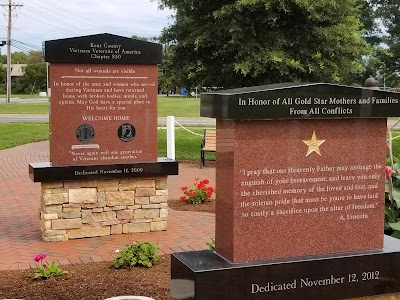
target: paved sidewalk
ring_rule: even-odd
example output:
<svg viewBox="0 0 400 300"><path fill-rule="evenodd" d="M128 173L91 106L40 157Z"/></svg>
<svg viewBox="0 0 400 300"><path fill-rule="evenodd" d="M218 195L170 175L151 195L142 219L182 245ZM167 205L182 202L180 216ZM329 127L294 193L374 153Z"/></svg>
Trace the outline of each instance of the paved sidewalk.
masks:
<svg viewBox="0 0 400 300"><path fill-rule="evenodd" d="M169 254L175 252L207 249L205 242L214 236L214 214L197 212L188 212L169 210L167 231L159 232L117 235L65 241L56 243L43 243L41 237L39 213L40 199L40 183L34 183L29 179L28 170L28 163L48 161L49 145L47 141L19 146L14 148L0 151L0 251L1 255L0 270L36 268L33 257L40 252L47 254L50 260L54 260L61 265L77 263L85 263L103 261L111 261L115 250L122 248L125 243L137 241L135 240L157 242L162 254ZM195 177L210 179L211 185L215 186L215 169L212 163L206 163L206 167L200 169L198 163L191 164L180 163L178 176L168 176L169 199L177 199L181 195L180 186L192 184Z"/></svg>

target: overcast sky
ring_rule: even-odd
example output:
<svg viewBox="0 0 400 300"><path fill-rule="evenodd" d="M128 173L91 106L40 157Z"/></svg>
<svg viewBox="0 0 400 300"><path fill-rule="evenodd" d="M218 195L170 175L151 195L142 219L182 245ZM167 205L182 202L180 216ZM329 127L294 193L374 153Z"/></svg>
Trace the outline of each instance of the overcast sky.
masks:
<svg viewBox="0 0 400 300"><path fill-rule="evenodd" d="M159 10L157 1L145 0L18 0L13 0L13 4L22 4L23 6L13 8L12 43L12 51L31 50L41 50L42 41L102 33L107 33L129 37L135 35L148 37L159 36L162 29L173 22L173 12L169 10ZM8 6L2 7L0 39L7 40L7 17ZM0 4L8 4L8 0L0 0ZM2 54L6 53L5 47L3 47Z"/></svg>

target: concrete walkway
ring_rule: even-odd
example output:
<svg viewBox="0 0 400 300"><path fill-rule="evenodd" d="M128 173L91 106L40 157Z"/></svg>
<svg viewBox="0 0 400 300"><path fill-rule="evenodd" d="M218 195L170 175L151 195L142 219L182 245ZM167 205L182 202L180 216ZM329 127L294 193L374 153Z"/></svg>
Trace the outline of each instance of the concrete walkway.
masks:
<svg viewBox="0 0 400 300"><path fill-rule="evenodd" d="M41 239L39 212L40 200L40 183L35 183L30 180L28 174L28 164L32 162L41 162L48 161L49 149L49 143L45 142L34 143L0 151L0 251L1 255L0 270L36 268L33 258L37 253L45 253L49 259L57 262L61 265L77 263L84 263L113 260L115 249L121 249L125 243L140 241L151 241L158 244L161 254L169 254L175 252L207 249L206 242L213 238L215 229L214 214L207 213L175 211L169 208L168 227L167 231L159 232L118 235L83 239L54 243L44 243ZM169 176L168 181L169 199L178 199L181 194L180 187L184 185L190 185L196 177L209 179L212 186L215 186L215 169L212 163L208 163L204 168L200 169L198 163L180 163L178 176Z"/></svg>

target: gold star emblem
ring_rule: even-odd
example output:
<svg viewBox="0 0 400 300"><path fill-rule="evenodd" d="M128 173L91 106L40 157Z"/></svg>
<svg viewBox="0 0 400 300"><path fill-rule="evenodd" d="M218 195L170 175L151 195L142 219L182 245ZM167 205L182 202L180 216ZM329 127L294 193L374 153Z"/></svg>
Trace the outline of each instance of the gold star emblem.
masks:
<svg viewBox="0 0 400 300"><path fill-rule="evenodd" d="M324 140L317 140L317 138L315 132L315 130L312 135L311 140L303 140L304 143L309 147L307 152L306 157L308 157L312 152L316 152L317 154L321 156L320 150L319 147L320 146L326 141Z"/></svg>

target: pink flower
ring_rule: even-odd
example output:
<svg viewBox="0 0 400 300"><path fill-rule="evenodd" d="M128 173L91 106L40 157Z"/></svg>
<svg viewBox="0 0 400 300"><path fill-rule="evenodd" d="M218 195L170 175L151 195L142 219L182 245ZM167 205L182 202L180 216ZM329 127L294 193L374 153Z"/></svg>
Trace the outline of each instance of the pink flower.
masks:
<svg viewBox="0 0 400 300"><path fill-rule="evenodd" d="M37 254L34 258L35 263L36 262L40 262L38 261L42 260L47 257L44 253L39 253L41 254Z"/></svg>
<svg viewBox="0 0 400 300"><path fill-rule="evenodd" d="M386 173L385 175L386 179L392 178L391 177L394 172L393 170L390 166L386 166L386 171L385 169Z"/></svg>

